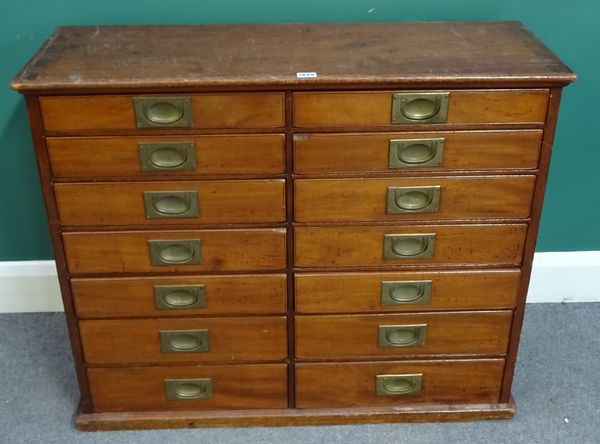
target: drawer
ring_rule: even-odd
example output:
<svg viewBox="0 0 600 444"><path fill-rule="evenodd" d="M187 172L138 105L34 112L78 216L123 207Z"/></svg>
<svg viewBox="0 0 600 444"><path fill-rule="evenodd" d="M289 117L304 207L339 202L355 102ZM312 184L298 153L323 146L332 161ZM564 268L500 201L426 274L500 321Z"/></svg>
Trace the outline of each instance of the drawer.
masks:
<svg viewBox="0 0 600 444"><path fill-rule="evenodd" d="M514 308L519 286L521 274L519 269L501 270L441 271L429 271L388 273L296 273L295 278L295 310L300 313L350 313L446 310L459 309L491 309Z"/></svg>
<svg viewBox="0 0 600 444"><path fill-rule="evenodd" d="M169 175L174 178L184 175L200 176L230 174L282 174L285 169L284 148L285 138L284 134L260 135L246 135L208 135L185 137L51 137L46 139L52 174L56 177L74 178L79 177L105 178L112 177L150 177L158 175Z"/></svg>
<svg viewBox="0 0 600 444"><path fill-rule="evenodd" d="M438 403L447 404L496 403L499 399L505 359L476 360L411 361L352 363L322 363L318 364L300 363L296 364L296 408L374 407L379 406L395 406L403 404Z"/></svg>
<svg viewBox="0 0 600 444"><path fill-rule="evenodd" d="M287 333L286 318L282 316L263 317L217 318L206 318L123 320L80 320L79 325L85 360L88 364L131 363L217 362L230 363L245 361L271 361L282 360L287 357Z"/></svg>
<svg viewBox="0 0 600 444"><path fill-rule="evenodd" d="M108 131L159 128L183 129L188 128L202 129L275 128L284 127L284 93L262 93L240 93L139 95L43 96L39 98L44 126L47 131L67 131L104 130Z"/></svg>
<svg viewBox="0 0 600 444"><path fill-rule="evenodd" d="M191 272L208 271L284 270L286 266L286 229L213 230L134 231L120 232L76 232L62 233L69 273L84 273Z"/></svg>
<svg viewBox="0 0 600 444"><path fill-rule="evenodd" d="M294 134L294 172L300 174L346 172L395 172L418 169L447 170L533 169L537 167L543 132L539 130L523 130L517 131L426 132L382 133L320 134Z"/></svg>
<svg viewBox="0 0 600 444"><path fill-rule="evenodd" d="M285 274L263 275L226 275L158 277L112 278L76 278L70 280L72 295L79 318L138 317L160 317L212 315L259 314L284 314L286 310L287 281Z"/></svg>
<svg viewBox="0 0 600 444"><path fill-rule="evenodd" d="M301 222L324 221L372 221L406 219L448 219L525 218L529 216L536 176L531 175L524 176L482 176L445 178L441 177L374 179L300 179L294 181L295 194L294 203L295 220Z"/></svg>
<svg viewBox="0 0 600 444"><path fill-rule="evenodd" d="M501 224L473 225L417 225L373 226L307 227L296 227L294 232L295 240L295 267L370 267L437 264L510 265L517 265L521 263L527 229L527 224Z"/></svg>
<svg viewBox="0 0 600 444"><path fill-rule="evenodd" d="M285 179L274 180L252 180L212 181L85 183L63 183L54 185L60 223L69 226L99 226L156 225L230 223L266 223L285 222Z"/></svg>
<svg viewBox="0 0 600 444"><path fill-rule="evenodd" d="M296 357L300 359L328 359L358 357L386 357L408 355L447 355L506 354L512 318L512 310L504 311L401 314L305 316L296 316Z"/></svg>
<svg viewBox="0 0 600 444"><path fill-rule="evenodd" d="M91 368L87 370L93 404L96 412L177 410L266 409L287 407L287 367L283 364L262 364L258 365L232 365L107 368Z"/></svg>
<svg viewBox="0 0 600 444"><path fill-rule="evenodd" d="M342 92L297 92L293 94L294 126L299 128L314 127L357 127L443 124L453 125L472 124L527 124L544 125L548 95L548 91L544 89L528 89L526 90L465 90L443 91L364 91Z"/></svg>

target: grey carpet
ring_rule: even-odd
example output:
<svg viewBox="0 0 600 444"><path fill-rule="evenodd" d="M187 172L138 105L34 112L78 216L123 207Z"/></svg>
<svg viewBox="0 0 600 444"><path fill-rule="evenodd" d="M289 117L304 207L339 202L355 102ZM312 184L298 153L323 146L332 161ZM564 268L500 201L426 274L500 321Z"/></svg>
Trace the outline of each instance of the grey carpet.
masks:
<svg viewBox="0 0 600 444"><path fill-rule="evenodd" d="M71 426L71 417L78 399L63 313L0 315L0 443L12 444L29 443L169 443L283 443L362 443L528 443L600 443L600 304L537 304L528 306L513 393L517 401L518 415L512 420L441 424L398 424L353 426L205 429L82 433Z"/></svg>

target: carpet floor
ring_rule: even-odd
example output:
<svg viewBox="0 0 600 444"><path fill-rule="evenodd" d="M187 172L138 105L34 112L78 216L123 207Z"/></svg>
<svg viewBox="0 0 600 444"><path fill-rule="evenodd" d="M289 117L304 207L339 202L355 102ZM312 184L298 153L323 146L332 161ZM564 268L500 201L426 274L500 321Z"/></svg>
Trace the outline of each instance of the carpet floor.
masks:
<svg viewBox="0 0 600 444"><path fill-rule="evenodd" d="M513 393L517 403L517 416L510 420L431 424L407 424L258 428L188 429L83 433L73 428L71 419L78 397L63 313L0 314L0 444L41 443L171 444L184 443L258 443L262 444L275 443L345 443L411 443L525 443L600 444L600 303L583 304L530 304L527 309Z"/></svg>

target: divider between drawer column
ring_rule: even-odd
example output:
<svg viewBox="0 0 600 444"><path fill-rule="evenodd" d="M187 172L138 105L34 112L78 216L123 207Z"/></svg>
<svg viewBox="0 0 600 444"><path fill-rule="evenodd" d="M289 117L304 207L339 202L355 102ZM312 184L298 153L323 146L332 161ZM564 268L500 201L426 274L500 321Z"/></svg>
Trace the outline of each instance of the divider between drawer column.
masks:
<svg viewBox="0 0 600 444"><path fill-rule="evenodd" d="M287 377L288 375L288 408L295 408L296 404L295 397L295 285L294 278L295 262L294 255L295 247L294 224L294 193L293 172L294 168L293 161L294 157L293 152L294 148L293 141L293 94L291 90L285 91L285 118L286 132L285 149L286 179L286 247L287 255L286 259L287 287L287 334L288 340L287 344L288 358Z"/></svg>

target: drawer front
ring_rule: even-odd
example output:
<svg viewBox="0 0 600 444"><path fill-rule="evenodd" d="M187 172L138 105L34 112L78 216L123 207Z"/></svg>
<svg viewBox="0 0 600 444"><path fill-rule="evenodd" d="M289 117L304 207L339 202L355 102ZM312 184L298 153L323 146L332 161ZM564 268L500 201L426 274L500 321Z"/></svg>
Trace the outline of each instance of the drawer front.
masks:
<svg viewBox="0 0 600 444"><path fill-rule="evenodd" d="M46 139L52 173L56 177L74 178L79 177L150 177L158 175L170 175L174 178L182 175L195 176L229 174L282 174L285 169L284 148L285 136L281 134L271 135L210 135L186 137L75 137L69 138L53 137Z"/></svg>
<svg viewBox="0 0 600 444"><path fill-rule="evenodd" d="M272 317L217 318L154 319L136 320L84 320L79 323L85 361L90 364L127 363L147 364L152 363L187 362L212 362L233 363L243 361L274 361L287 358L286 320L284 316Z"/></svg>
<svg viewBox="0 0 600 444"><path fill-rule="evenodd" d="M443 362L427 361L403 361L371 363L323 363L319 364L297 363L296 368L296 407L301 408L371 407L380 406L396 406L402 404L437 403L449 404L464 403L497 403L499 398L505 359L487 359L485 360L448 360Z"/></svg>
<svg viewBox="0 0 600 444"><path fill-rule="evenodd" d="M548 95L548 90L539 90L472 90L436 91L436 96L427 99L417 98L424 106L431 102L431 107L438 110L431 119L418 118L410 121L399 121L394 118L394 109L398 110L401 106L399 100L394 100L394 95L398 93L418 94L429 93L429 91L413 92L391 91L373 92L365 91L343 92L298 92L293 94L294 126L302 128L311 127L336 127L353 126L358 127L445 124L509 124L520 123L544 125ZM447 93L447 102L435 105L435 100Z"/></svg>
<svg viewBox="0 0 600 444"><path fill-rule="evenodd" d="M93 232L78 232L62 233L69 271L74 274L83 273L189 272L208 271L284 270L286 265L286 229L249 229L245 230L187 230L165 231Z"/></svg>
<svg viewBox="0 0 600 444"><path fill-rule="evenodd" d="M300 313L348 313L418 311L463 309L497 309L514 307L519 286L521 273L519 269L503 270L438 271L387 273L299 273L295 275L295 310Z"/></svg>
<svg viewBox="0 0 600 444"><path fill-rule="evenodd" d="M285 221L285 180L246 180L193 182L189 181L174 182L65 183L54 185L61 224L69 226L93 226L112 225L116 226L139 225L153 225L231 223L261 223Z"/></svg>
<svg viewBox="0 0 600 444"><path fill-rule="evenodd" d="M521 263L527 226L526 224L488 225L428 225L329 227L296 227L294 232L295 238L295 267L370 267L437 264L478 264L517 265Z"/></svg>
<svg viewBox="0 0 600 444"><path fill-rule="evenodd" d="M196 315L275 314L284 314L286 310L286 274L274 274L272 275L240 275L120 278L79 278L71 279L71 288L77 313L80 318L139 317L166 317Z"/></svg>
<svg viewBox="0 0 600 444"><path fill-rule="evenodd" d="M329 359L353 357L385 357L407 355L449 355L502 354L506 353L512 318L512 311L409 314L303 316L296 316L296 356L300 359Z"/></svg>
<svg viewBox="0 0 600 444"><path fill-rule="evenodd" d="M397 179L299 179L294 182L295 191L294 208L295 220L300 222L311 221L370 221L407 219L525 218L529 216L536 176L493 176L442 178L438 177Z"/></svg>
<svg viewBox="0 0 600 444"><path fill-rule="evenodd" d="M294 171L298 174L345 172L388 172L411 171L416 169L445 170L533 169L537 167L542 135L542 130L524 130L520 131L427 132L407 133L294 134Z"/></svg>
<svg viewBox="0 0 600 444"><path fill-rule="evenodd" d="M201 129L224 128L276 128L284 126L284 93L237 93L182 95L148 95L138 96L116 95L80 96L52 96L40 97L41 110L45 129L49 131L110 130L129 130L155 128L166 128L181 129L190 128ZM136 111L136 101L139 98L146 102Z"/></svg>
<svg viewBox="0 0 600 444"><path fill-rule="evenodd" d="M285 364L262 364L258 365L188 366L113 368L91 368L87 370L94 410L98 412L177 410L262 409L287 408L287 369Z"/></svg>

